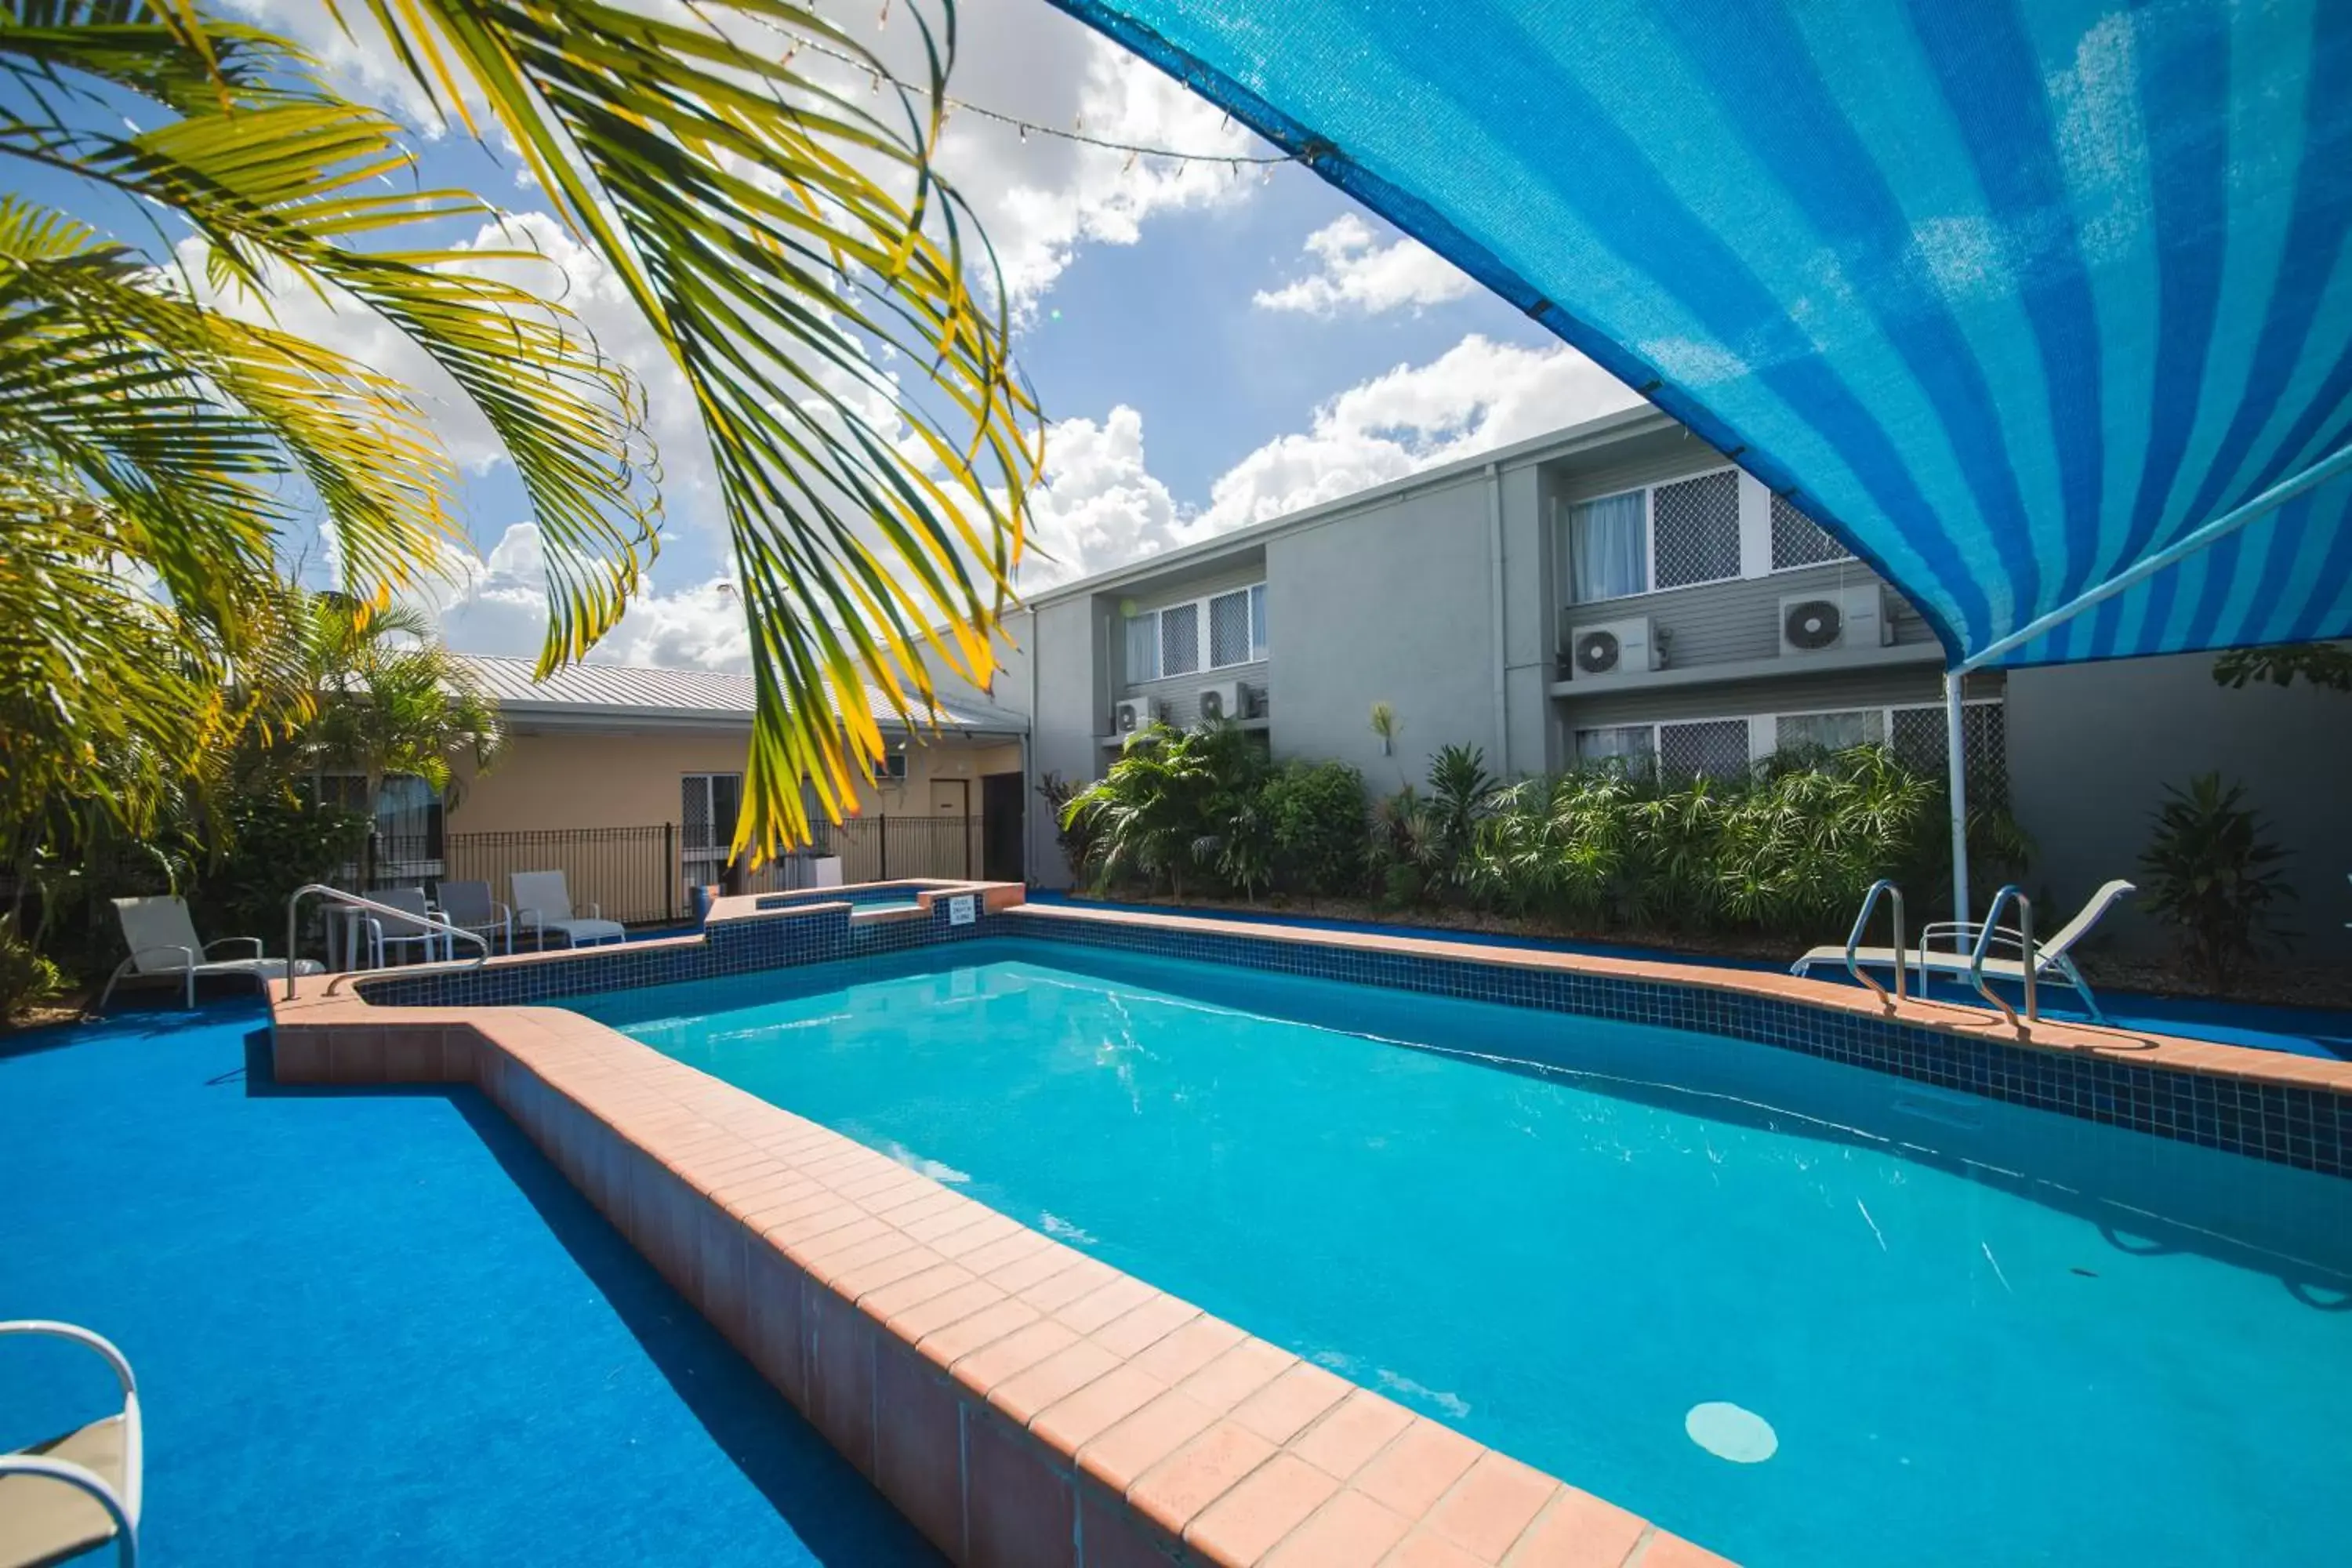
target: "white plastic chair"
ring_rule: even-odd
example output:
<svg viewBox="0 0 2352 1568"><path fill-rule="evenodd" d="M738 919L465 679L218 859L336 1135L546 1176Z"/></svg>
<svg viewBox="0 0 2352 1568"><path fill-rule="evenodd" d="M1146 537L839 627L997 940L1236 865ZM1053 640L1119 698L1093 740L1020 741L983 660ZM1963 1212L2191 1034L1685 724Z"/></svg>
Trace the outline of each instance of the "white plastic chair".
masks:
<svg viewBox="0 0 2352 1568"><path fill-rule="evenodd" d="M568 945L577 946L625 939L625 929L620 922L602 919L600 906L591 902L587 918L575 916L562 870L513 873L510 878L513 899L513 919L532 935L536 945L543 946L548 932L561 932Z"/></svg>
<svg viewBox="0 0 2352 1568"><path fill-rule="evenodd" d="M434 914L421 888L386 889L367 895L371 900L417 917L414 921L371 912L366 921L370 948L371 968L385 967L388 950L419 948L425 962L434 960L437 947L443 958L452 957L453 937L424 922Z"/></svg>
<svg viewBox="0 0 2352 1568"><path fill-rule="evenodd" d="M173 895L112 900L130 955L117 966L102 992L96 1010L103 1012L116 986L131 973L145 977L177 976L184 980L186 1006L194 1007L196 981L203 976L247 975L260 985L287 977L288 960L266 957L257 937L230 937L205 943L199 940L184 900ZM250 956L225 959L212 958L213 950L234 943L250 945ZM322 973L322 966L311 960L296 960L295 973L305 975Z"/></svg>
<svg viewBox="0 0 2352 1568"><path fill-rule="evenodd" d="M500 951L513 952L513 913L509 906L494 899L489 882L482 880L442 880L436 889L443 921L503 944Z"/></svg>
<svg viewBox="0 0 2352 1568"><path fill-rule="evenodd" d="M112 1540L124 1568L136 1563L143 1474L141 1408L134 1373L123 1354L106 1339L74 1325L44 1320L0 1321L0 1336L39 1335L81 1344L104 1359L117 1377L123 1396L121 1410L47 1442L0 1456L0 1568L41 1568L70 1559Z"/></svg>

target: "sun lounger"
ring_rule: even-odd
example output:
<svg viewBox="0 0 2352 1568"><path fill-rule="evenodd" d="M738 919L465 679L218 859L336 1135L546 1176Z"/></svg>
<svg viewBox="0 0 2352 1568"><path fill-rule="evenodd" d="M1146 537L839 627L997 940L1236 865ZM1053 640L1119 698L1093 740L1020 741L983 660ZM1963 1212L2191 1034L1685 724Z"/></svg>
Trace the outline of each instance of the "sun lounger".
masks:
<svg viewBox="0 0 2352 1568"><path fill-rule="evenodd" d="M125 1357L106 1339L68 1323L31 1320L0 1322L0 1336L36 1335L69 1341L94 1351L108 1363L121 1384L123 1404L118 1411L53 1439L0 1456L0 1568L47 1568L113 1541L121 1565L135 1564L143 1471L140 1403L134 1375Z"/></svg>
<svg viewBox="0 0 2352 1568"><path fill-rule="evenodd" d="M287 977L288 959L265 957L259 938L230 937L205 943L199 941L185 902L173 895L112 900L130 954L114 971L101 994L97 1009L102 1013L114 989L129 973L147 977L170 976L184 979L186 1006L194 1007L196 981L204 976L247 975L261 985ZM232 958L214 958L214 950L234 943L250 946L251 954ZM306 975L322 973L322 966L311 960L297 960L295 973Z"/></svg>
<svg viewBox="0 0 2352 1568"><path fill-rule="evenodd" d="M2105 1022L2096 999L2069 956L2070 950L2124 897L2137 890L2131 882L2116 879L2100 888L2068 923L2035 947L2036 982L2063 984L2081 995L2093 1019ZM1918 948L1899 954L1903 967L1921 975L1967 979L1972 971L1969 952L1983 931L1981 922L1942 921L1929 924L1921 933ZM2013 957L1987 957L1982 972L1988 979L2021 983L2024 977L2022 934L2009 927L1995 927L1992 942L2017 954ZM1844 968L1849 952L1843 945L1825 945L1810 950L1791 966L1790 973L1803 977L1815 966ZM1895 949L1861 946L1852 953L1854 963L1876 968L1893 969L1899 960ZM1962 951L1935 951L1930 945L1939 939L1958 945Z"/></svg>

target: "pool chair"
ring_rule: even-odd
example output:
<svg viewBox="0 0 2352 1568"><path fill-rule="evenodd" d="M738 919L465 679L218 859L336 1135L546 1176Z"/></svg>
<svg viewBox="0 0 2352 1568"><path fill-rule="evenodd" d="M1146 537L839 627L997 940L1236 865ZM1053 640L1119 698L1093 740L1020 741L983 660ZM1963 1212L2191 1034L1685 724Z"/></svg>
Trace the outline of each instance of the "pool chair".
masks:
<svg viewBox="0 0 2352 1568"><path fill-rule="evenodd" d="M184 983L186 1006L194 1007L197 979L209 976L247 975L261 984L286 978L288 960L265 957L260 939L252 937L222 938L207 944L199 941L184 900L169 895L112 900L130 954L114 971L101 994L97 1010L102 1014L116 986L128 975L181 978ZM250 955L229 958L213 958L213 950L234 943L249 945ZM322 965L307 959L294 961L295 973L308 975L322 973Z"/></svg>
<svg viewBox="0 0 2352 1568"><path fill-rule="evenodd" d="M46 1568L113 1541L121 1565L136 1563L143 1468L140 1402L132 1369L117 1348L100 1336L68 1323L41 1321L0 1321L0 1336L39 1336L64 1340L87 1347L107 1362L121 1387L121 1409L57 1438L0 1456L0 1568Z"/></svg>
<svg viewBox="0 0 2352 1568"><path fill-rule="evenodd" d="M404 954L415 949L424 961L430 962L436 956L452 957L453 938L430 922L436 919L421 888L383 889L368 895L371 900L415 917L409 920L371 911L365 921L372 968L382 968L395 951Z"/></svg>
<svg viewBox="0 0 2352 1568"><path fill-rule="evenodd" d="M531 934L537 945L544 947L549 932L561 934L569 946L623 940L626 933L621 922L602 919L600 906L591 902L587 918L575 916L562 870L513 873L510 878L513 899L513 918L517 925Z"/></svg>
<svg viewBox="0 0 2352 1568"><path fill-rule="evenodd" d="M494 899L489 882L483 880L456 881L445 879L438 884L438 902L444 921L472 931L493 943L493 951L513 952L513 912L508 905Z"/></svg>
<svg viewBox="0 0 2352 1568"><path fill-rule="evenodd" d="M2095 1022L2107 1022L2094 994L2070 958L2070 952L2121 899L2137 890L2133 883L2119 879L2104 884L2065 925L2035 946L2036 982L2062 984L2078 993ZM1984 930L1982 922L1942 921L1929 923L1921 932L1917 948L1900 954L1904 966L1926 979L1932 975L1966 981L1971 973L1969 951L1929 951L1937 939L1963 950L1971 949ZM2018 956L1986 959L1982 969L1986 978L2021 984L2024 976L2022 933L2010 927L1994 927L1990 947L2008 950ZM1803 977L1815 966L1843 968L1848 952L1843 945L1826 945L1811 949L1793 964L1790 973ZM1880 947L1855 948L1854 962L1878 968L1893 968L1897 962L1896 950Z"/></svg>

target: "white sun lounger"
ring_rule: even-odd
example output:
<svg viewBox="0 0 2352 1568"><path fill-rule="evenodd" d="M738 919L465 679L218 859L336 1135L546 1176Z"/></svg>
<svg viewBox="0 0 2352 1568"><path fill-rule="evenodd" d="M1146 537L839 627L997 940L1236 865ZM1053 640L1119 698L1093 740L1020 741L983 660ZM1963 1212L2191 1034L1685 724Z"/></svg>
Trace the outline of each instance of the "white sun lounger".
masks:
<svg viewBox="0 0 2352 1568"><path fill-rule="evenodd" d="M0 1321L0 1336L37 1335L79 1343L105 1359L121 1386L121 1409L54 1439L0 1456L0 1568L47 1568L113 1541L119 1563L130 1568L136 1561L143 1471L141 1410L135 1378L127 1359L108 1340L73 1325L44 1320Z"/></svg>
<svg viewBox="0 0 2352 1568"><path fill-rule="evenodd" d="M563 871L516 872L510 877L514 921L543 945L546 932L560 932L570 946L624 940L626 931L621 922L602 919L600 906L591 902L588 917L575 917Z"/></svg>
<svg viewBox="0 0 2352 1568"><path fill-rule="evenodd" d="M130 954L114 971L101 994L97 1010L102 1013L115 987L129 974L183 977L187 1007L194 1007L196 981L205 976L247 975L261 985L287 977L288 959L265 957L260 938L226 937L209 943L200 942L184 900L169 895L112 900ZM232 958L214 958L213 950L234 943L250 946L250 955ZM294 973L305 975L323 973L322 966L312 960L297 960Z"/></svg>
<svg viewBox="0 0 2352 1568"><path fill-rule="evenodd" d="M2041 983L2058 982L2078 993L2094 1020L2106 1022L2097 1001L2069 956L2069 952L2122 898L2137 890L2133 883L2116 879L2100 888L2068 923L2036 946L2036 980ZM1928 924L1921 933L1918 947L1898 955L1904 967L1920 974L1923 984L1929 974L1968 980L1972 970L1969 951L1984 929L1981 922L1940 921ZM2014 952L2016 957L1986 957L1982 972L1987 978L2021 984L2024 974L2022 935L2011 927L1995 927L1992 942ZM1843 945L1825 945L1810 950L1791 966L1790 973L1805 977L1813 966L1844 968L1849 955ZM1899 961L1896 951L1886 947L1859 947L1852 953L1855 963L1892 970ZM1930 943L1939 938L1958 943L1964 951L1931 951Z"/></svg>

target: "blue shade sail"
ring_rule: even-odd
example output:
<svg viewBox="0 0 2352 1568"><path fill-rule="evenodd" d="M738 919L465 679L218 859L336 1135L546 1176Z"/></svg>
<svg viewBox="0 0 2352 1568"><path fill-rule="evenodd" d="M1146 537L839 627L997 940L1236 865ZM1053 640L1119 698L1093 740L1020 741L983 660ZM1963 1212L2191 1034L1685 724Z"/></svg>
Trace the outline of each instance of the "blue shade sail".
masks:
<svg viewBox="0 0 2352 1568"><path fill-rule="evenodd" d="M1952 662L2050 663L2352 635L2352 474L2328 479L2205 546L2166 558L2247 501L2344 452L2352 433L2352 3L2047 0L1055 0L1227 109L1618 375L1801 507L1898 586L1935 626ZM2155 561L2164 564L2122 592L2025 641L2021 632Z"/></svg>

